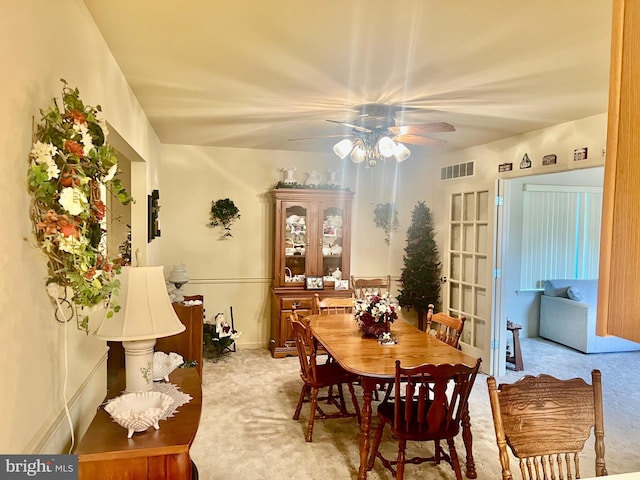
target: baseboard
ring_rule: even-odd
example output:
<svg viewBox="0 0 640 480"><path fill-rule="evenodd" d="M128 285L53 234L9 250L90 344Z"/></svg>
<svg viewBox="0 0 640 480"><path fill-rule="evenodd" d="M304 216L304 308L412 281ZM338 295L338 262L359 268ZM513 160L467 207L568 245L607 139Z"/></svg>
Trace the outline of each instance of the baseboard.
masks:
<svg viewBox="0 0 640 480"><path fill-rule="evenodd" d="M103 401L106 394L106 367L107 353L106 349L96 360L92 369L78 388L67 397L69 410L73 425L76 445L88 427L95 415L98 406ZM52 453L68 453L71 441L71 436L69 424L63 403L57 408L44 423L28 444L25 453L35 454Z"/></svg>

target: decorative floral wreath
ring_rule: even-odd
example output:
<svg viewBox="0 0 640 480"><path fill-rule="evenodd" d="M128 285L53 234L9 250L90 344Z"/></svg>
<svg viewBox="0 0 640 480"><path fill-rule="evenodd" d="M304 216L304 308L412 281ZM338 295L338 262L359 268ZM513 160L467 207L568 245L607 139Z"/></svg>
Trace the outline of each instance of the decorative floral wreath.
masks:
<svg viewBox="0 0 640 480"><path fill-rule="evenodd" d="M47 111L41 110L42 121L36 128L28 173L28 187L33 199L30 213L37 243L48 258L48 286L57 285L66 293L66 287L73 289L73 312L77 314L77 307L93 307L103 303L119 285L116 275L120 270L120 259L110 260L106 258L104 241L106 208L101 191L105 186L124 206L132 200L119 180L114 178L117 172L117 159L115 150L106 143L107 128L105 122L96 118L102 107L85 106L79 97L79 91L68 86L66 80L62 79L63 85L62 92L63 112L59 108L55 98ZM88 315L81 319L76 316L79 328L88 332ZM112 301L107 316L111 317L120 307ZM48 288L49 292L55 291L66 301L65 293L60 293L61 289Z"/></svg>

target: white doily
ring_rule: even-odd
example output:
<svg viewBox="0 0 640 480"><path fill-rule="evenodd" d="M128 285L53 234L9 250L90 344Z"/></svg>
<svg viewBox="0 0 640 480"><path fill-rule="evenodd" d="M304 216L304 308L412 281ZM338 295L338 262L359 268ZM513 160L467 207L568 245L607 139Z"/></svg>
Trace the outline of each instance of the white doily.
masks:
<svg viewBox="0 0 640 480"><path fill-rule="evenodd" d="M173 401L171 408L169 408L165 416L160 419L164 420L175 415L176 412L179 407L189 402L192 398L190 395L180 391L176 385L170 383L158 382L154 382L153 391L161 392L171 397Z"/></svg>

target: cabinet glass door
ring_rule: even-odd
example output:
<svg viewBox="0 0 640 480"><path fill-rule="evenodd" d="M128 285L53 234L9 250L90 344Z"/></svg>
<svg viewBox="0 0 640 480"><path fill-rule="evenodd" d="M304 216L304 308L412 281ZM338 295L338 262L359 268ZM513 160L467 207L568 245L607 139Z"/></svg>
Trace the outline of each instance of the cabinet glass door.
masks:
<svg viewBox="0 0 640 480"><path fill-rule="evenodd" d="M285 239L283 256L285 260L284 265L284 274L285 284L289 285L300 284L304 283L307 264L309 242L308 241L307 231L308 211L304 206L298 205L292 205L285 208L285 220L284 225L285 231L283 237Z"/></svg>
<svg viewBox="0 0 640 480"><path fill-rule="evenodd" d="M322 249L322 257L321 272L324 277L325 284L330 283L332 286L336 280L342 280L347 278L344 276L343 255L343 231L344 213L342 208L332 206L323 209L323 219L321 227Z"/></svg>

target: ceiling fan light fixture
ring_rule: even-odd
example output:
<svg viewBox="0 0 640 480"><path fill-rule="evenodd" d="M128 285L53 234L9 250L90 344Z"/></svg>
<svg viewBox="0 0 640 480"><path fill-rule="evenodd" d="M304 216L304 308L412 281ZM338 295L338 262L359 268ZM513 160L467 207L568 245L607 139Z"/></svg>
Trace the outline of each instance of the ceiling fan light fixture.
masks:
<svg viewBox="0 0 640 480"><path fill-rule="evenodd" d="M380 153L383 157L388 158L394 156L396 149L396 144L390 137L386 136L382 136L378 141L377 146Z"/></svg>
<svg viewBox="0 0 640 480"><path fill-rule="evenodd" d="M354 163L358 164L363 162L365 160L366 156L366 150L364 146L359 144L354 147L351 153L351 159Z"/></svg>
<svg viewBox="0 0 640 480"><path fill-rule="evenodd" d="M397 161L399 163L405 160L411 155L411 151L403 144L399 142L395 144L395 147L393 155Z"/></svg>
<svg viewBox="0 0 640 480"><path fill-rule="evenodd" d="M354 147L354 143L349 139L344 139L334 145L333 150L336 155L341 159L345 159L352 151Z"/></svg>

